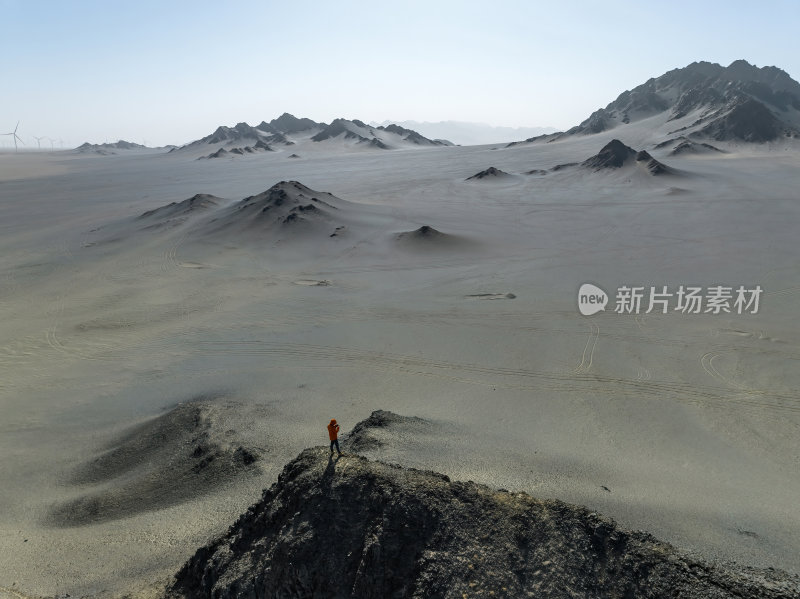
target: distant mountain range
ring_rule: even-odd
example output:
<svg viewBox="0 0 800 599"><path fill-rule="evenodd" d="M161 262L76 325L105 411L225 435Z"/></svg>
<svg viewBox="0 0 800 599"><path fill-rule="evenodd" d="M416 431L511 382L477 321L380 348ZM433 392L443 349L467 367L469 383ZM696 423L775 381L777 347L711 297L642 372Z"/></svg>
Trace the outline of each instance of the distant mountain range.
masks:
<svg viewBox="0 0 800 599"><path fill-rule="evenodd" d="M743 60L737 60L727 67L707 62L695 62L683 68L672 70L619 95L615 101L596 111L580 124L566 131L545 136L551 141L565 136L593 134L614 129L624 129L627 125L659 115L663 116L667 124L675 124L669 133L679 135L682 141L688 138L763 143L785 138L800 138L800 85L781 69L772 66L759 68ZM539 136L525 140L530 141L543 138Z"/></svg>
<svg viewBox="0 0 800 599"><path fill-rule="evenodd" d="M502 127L489 125L484 123L456 121L422 122L411 120L394 122L399 125L415 130L432 139L445 139L459 145L480 145L496 143L507 143L511 141L556 132L554 127ZM381 123L372 123L376 125L387 125L391 121L385 121Z"/></svg>
<svg viewBox="0 0 800 599"><path fill-rule="evenodd" d="M322 143L334 140L347 145L386 150L413 147L425 147L454 145L446 140L432 140L413 130L394 124L383 126L368 125L357 119L350 120L342 118L336 119L329 124L285 113L269 122L263 121L255 127L243 122L233 127L220 126L213 133L179 148L177 150L204 148L210 145L219 146L216 151L203 158L217 158L231 153L240 154L274 150L279 146L290 146L302 142Z"/></svg>
<svg viewBox="0 0 800 599"><path fill-rule="evenodd" d="M621 94L604 108L598 109L582 122L566 131L559 132L550 127L496 127L480 123L453 121L429 122L408 121L367 124L357 119L336 118L330 124L288 114L254 126L242 122L232 127L220 126L208 136L169 151L212 149L201 159L273 151L279 147L300 144L305 149L320 143L336 143L341 146L386 150L406 148L503 143L524 138L525 142L512 141L510 145L538 141L554 141L568 136L593 134L619 129L621 135L626 127L651 118L645 125L657 133L654 143L674 146L673 153L714 151L718 149L701 141L713 141L765 143L787 138L800 138L800 84L779 68L772 66L760 68L739 59L727 66L701 61L665 73ZM93 144L85 143L76 149L82 152L113 153L117 150L144 149L142 145L121 140L115 143Z"/></svg>
<svg viewBox="0 0 800 599"><path fill-rule="evenodd" d="M93 144L86 142L76 148L79 152L86 153L111 154L118 150L148 149L147 146L123 140L111 143Z"/></svg>

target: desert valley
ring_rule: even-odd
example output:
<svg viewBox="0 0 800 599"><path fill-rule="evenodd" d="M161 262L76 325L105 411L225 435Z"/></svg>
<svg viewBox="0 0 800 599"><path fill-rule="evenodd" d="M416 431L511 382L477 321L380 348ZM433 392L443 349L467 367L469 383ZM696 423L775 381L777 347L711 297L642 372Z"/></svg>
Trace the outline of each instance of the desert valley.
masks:
<svg viewBox="0 0 800 599"><path fill-rule="evenodd" d="M325 124L288 114L254 125L223 126L192 143L155 149L129 143L86 144L74 150L0 153L0 410L0 597L159 596L191 557L215 596L258 596L258 585L221 587L197 549L223 536L304 449L329 444L324 426L334 417L342 426L341 477L370 469L355 455L535 498L580 506L628 531L642 531L701 561L747 570L752 593L722 596L800 597L800 442L800 328L796 317L800 280L797 234L800 217L800 85L780 69L736 61L727 67L701 61L657 76L621 96L571 129L511 143L462 146L396 125L375 126L346 117ZM578 289L588 282L607 294L605 309L586 317L578 309ZM705 302L696 311L680 309L678 289L701 288ZM173 596L203 596L186 571ZM304 454L298 488L319 468L313 453ZM624 289L641 288L641 305L619 303ZM736 303L738 288L761 293L746 305ZM728 290L724 307L713 309L713 288ZM353 510L381 501L351 495Z"/></svg>

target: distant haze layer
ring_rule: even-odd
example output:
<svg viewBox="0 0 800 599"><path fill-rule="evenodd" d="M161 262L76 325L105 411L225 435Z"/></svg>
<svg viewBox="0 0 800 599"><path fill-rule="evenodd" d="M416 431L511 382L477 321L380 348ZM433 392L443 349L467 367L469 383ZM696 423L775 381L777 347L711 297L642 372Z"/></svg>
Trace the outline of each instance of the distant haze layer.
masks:
<svg viewBox="0 0 800 599"><path fill-rule="evenodd" d="M509 142L555 132L555 127L513 127L493 126L485 123L454 121L424 122L409 120L403 121L384 121L380 123L373 122L374 125L387 125L394 123L407 128L415 130L432 139L445 139L459 145L477 145Z"/></svg>

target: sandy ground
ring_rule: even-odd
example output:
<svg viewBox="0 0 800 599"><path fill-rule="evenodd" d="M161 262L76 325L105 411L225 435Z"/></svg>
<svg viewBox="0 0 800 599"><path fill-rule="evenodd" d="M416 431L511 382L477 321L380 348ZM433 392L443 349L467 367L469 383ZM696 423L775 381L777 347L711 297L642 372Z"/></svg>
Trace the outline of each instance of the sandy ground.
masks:
<svg viewBox="0 0 800 599"><path fill-rule="evenodd" d="M398 436L377 457L499 487L579 503L702 555L798 571L800 471L800 376L796 309L800 284L796 234L800 213L796 190L800 151L778 147L726 147L728 154L673 157L657 150L650 153L680 172L672 177L651 177L636 169L606 174L575 168L527 176L525 172L583 160L599 151L611 134L548 144L394 151L325 152L300 149L214 161L142 152L103 156L56 153L0 155L0 481L0 596L117 593L167 578L202 543L223 531L303 448L325 442L325 423L335 416L346 430L378 408L426 418L431 424ZM221 209L284 180L295 180L343 200L334 215L316 228L214 226L208 212L143 224L137 215L205 192L224 199ZM613 292L621 285L762 285L759 314L578 314L575 294L584 281ZM622 140L641 150L653 123L644 123ZM495 180L464 181L491 165L512 175ZM208 450L225 468L196 470L198 457ZM259 457L255 464L237 467L240 446ZM445 237L402 235L429 224ZM187 417L187 401L200 407Z"/></svg>

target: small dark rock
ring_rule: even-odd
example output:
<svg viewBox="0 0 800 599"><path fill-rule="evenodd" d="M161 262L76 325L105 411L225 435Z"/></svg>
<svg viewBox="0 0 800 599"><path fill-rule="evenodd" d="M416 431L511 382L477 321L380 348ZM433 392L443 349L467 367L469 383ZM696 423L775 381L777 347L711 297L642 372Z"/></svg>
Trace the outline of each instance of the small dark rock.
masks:
<svg viewBox="0 0 800 599"><path fill-rule="evenodd" d="M465 180L479 180L487 178L499 178L509 176L509 174L493 166L490 167L471 176Z"/></svg>

